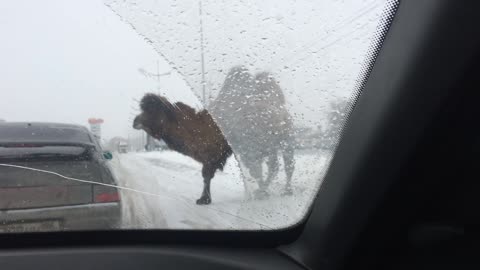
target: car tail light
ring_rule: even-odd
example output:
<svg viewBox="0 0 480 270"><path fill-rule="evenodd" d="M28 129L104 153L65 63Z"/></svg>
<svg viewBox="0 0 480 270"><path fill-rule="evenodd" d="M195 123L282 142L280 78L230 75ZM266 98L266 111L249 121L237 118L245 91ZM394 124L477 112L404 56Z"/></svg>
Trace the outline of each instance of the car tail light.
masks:
<svg viewBox="0 0 480 270"><path fill-rule="evenodd" d="M95 196L94 202L97 203L115 202L118 202L120 198L118 192L114 192L116 193L102 193Z"/></svg>
<svg viewBox="0 0 480 270"><path fill-rule="evenodd" d="M116 188L103 186L94 186L94 193L93 191L94 197L94 203L101 203L116 202L120 201L120 198L118 190Z"/></svg>
<svg viewBox="0 0 480 270"><path fill-rule="evenodd" d="M17 143L13 144L10 144L6 145L9 147L16 148L28 148L41 147L42 145L33 144L23 143Z"/></svg>

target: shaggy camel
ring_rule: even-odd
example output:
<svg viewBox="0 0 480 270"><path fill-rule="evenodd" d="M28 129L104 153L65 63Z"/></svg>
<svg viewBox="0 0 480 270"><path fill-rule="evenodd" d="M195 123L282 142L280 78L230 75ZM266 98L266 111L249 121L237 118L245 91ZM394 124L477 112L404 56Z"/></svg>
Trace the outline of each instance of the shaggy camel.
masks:
<svg viewBox="0 0 480 270"><path fill-rule="evenodd" d="M204 110L197 112L186 104L179 102L172 104L164 97L149 93L145 95L140 102L141 113L134 120L133 127L136 129L142 129L154 138L163 140L167 145L171 149L193 158L203 164L202 173L204 181L204 188L201 196L195 203L202 205L211 203L210 183L217 169L223 170L227 158L233 153L221 131L208 112Z"/></svg>

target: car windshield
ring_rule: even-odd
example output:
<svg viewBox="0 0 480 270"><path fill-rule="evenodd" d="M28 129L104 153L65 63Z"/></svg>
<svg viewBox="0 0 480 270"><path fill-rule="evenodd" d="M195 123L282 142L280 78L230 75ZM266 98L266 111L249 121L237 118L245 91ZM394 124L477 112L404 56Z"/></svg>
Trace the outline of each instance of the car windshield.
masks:
<svg viewBox="0 0 480 270"><path fill-rule="evenodd" d="M37 1L22 0L0 2L0 32L3 38L0 44L0 88L0 212L0 233L38 231L127 229L272 230L291 227L304 219L319 189L340 137L342 129L372 65L398 3L386 0L357 0L217 1L203 0L165 1L139 0Z"/></svg>

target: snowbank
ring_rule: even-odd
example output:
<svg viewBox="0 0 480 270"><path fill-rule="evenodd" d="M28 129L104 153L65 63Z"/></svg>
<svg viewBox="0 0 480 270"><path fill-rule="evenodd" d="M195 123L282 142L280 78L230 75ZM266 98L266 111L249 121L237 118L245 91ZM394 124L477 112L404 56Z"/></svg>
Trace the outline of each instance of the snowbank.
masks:
<svg viewBox="0 0 480 270"><path fill-rule="evenodd" d="M294 196L281 196L285 178L282 170L270 189L270 197L264 200L245 200L243 183L238 164L233 157L229 159L223 172L218 171L212 181L212 204L207 206L199 206L194 203L201 193L203 185L203 180L201 174L201 164L186 156L173 151L138 153L119 154L113 159L111 164L119 181L119 185L155 194L149 195L125 190L121 191L124 214L124 227L137 229L152 228L199 229L235 229L250 230L282 228L295 224L303 218L313 198L320 183L321 175L329 157L325 154L312 152L296 153L296 168L293 179Z"/></svg>

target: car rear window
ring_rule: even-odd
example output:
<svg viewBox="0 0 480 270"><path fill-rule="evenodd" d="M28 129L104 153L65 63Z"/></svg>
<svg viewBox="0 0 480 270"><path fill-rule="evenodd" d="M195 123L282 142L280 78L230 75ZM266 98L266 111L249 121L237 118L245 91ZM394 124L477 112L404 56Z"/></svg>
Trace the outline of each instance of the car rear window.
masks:
<svg viewBox="0 0 480 270"><path fill-rule="evenodd" d="M26 143L30 142L45 143L81 143L92 144L90 137L86 131L76 127L61 126L57 126L53 124L26 124L0 124L0 143Z"/></svg>
<svg viewBox="0 0 480 270"><path fill-rule="evenodd" d="M5 158L22 158L45 157L73 157L82 155L87 149L83 147L69 146L44 146L24 145L21 146L4 147L0 146L0 159Z"/></svg>

